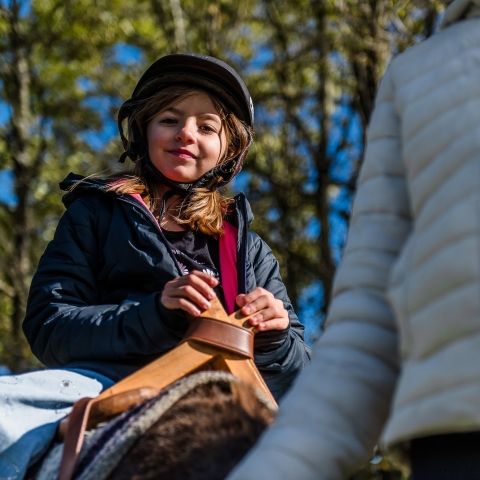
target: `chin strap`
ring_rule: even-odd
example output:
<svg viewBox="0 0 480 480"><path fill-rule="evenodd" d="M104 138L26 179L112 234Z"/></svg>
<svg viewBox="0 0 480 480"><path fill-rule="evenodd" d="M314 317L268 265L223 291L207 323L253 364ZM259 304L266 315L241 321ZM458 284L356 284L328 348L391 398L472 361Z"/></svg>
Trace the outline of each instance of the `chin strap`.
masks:
<svg viewBox="0 0 480 480"><path fill-rule="evenodd" d="M175 194L185 197L190 193L193 186L193 184L189 183L184 183L176 182L170 179L164 175L153 165L149 159L145 157L138 161L143 162L143 169L145 173L148 177L153 178L157 182L170 187Z"/></svg>
<svg viewBox="0 0 480 480"><path fill-rule="evenodd" d="M166 210L166 206L167 202L169 199L177 194L177 192L173 190L167 190L162 197L161 202L159 216L159 222L161 223Z"/></svg>
<svg viewBox="0 0 480 480"><path fill-rule="evenodd" d="M186 197L198 188L205 188L211 191L214 191L230 182L233 177L239 172L241 162L238 162L237 159L231 159L215 167L193 182L189 183L176 182L163 175L151 162L148 157L144 157L139 161L143 162L144 171L152 178L159 182L172 188L176 194Z"/></svg>

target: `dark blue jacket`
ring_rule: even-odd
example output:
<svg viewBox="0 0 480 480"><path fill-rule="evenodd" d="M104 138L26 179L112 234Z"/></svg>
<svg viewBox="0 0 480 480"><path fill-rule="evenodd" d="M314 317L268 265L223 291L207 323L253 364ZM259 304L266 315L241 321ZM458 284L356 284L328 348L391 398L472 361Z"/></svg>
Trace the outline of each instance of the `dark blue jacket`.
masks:
<svg viewBox="0 0 480 480"><path fill-rule="evenodd" d="M161 231L146 208L130 196L107 192L102 180L86 180L63 198L67 208L58 225L54 238L47 247L32 281L23 328L35 355L47 366L84 368L98 372L118 381L177 345L183 336L189 322L184 311L166 309L159 303L159 294L166 283L181 273ZM282 332L274 331L258 333L255 338L255 362L274 396L278 398L284 393L297 373L309 360L309 350L303 340L303 327L294 312L280 276L278 264L270 249L258 235L247 229L252 217L246 198L240 194L236 199L236 215L228 219L238 227L238 271L239 293L251 291L259 285L283 301L290 317L290 328ZM61 185L65 190L81 177L71 174Z"/></svg>

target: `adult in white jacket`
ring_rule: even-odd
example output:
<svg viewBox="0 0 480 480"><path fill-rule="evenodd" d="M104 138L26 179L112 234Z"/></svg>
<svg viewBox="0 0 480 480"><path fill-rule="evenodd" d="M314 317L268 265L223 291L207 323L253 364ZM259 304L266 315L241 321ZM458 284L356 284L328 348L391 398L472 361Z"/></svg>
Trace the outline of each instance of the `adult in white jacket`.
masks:
<svg viewBox="0 0 480 480"><path fill-rule="evenodd" d="M360 175L346 249L336 276L326 330L316 345L313 362L300 376L282 404L278 420L244 462L230 475L230 480L307 479L335 480L345 478L369 458L376 443L411 455L414 479L443 478L467 480L480 478L480 399L480 0L455 0L447 9L440 32L392 60L380 87L370 125L365 161ZM473 458L473 474L458 469L458 462L470 468ZM460 454L466 454L468 459L457 462Z"/></svg>

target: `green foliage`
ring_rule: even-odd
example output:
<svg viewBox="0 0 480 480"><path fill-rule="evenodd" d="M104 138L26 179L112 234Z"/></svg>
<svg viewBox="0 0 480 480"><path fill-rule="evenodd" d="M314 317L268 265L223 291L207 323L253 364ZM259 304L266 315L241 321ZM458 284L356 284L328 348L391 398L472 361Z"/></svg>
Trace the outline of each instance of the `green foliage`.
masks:
<svg viewBox="0 0 480 480"><path fill-rule="evenodd" d="M285 280L293 301L297 304L305 287L320 279L325 295L322 311L327 309L332 278L342 245L331 230L348 221L350 201L362 155L362 138L352 138L353 123L360 118L362 136L369 118L378 81L392 53L396 53L430 33L436 15L442 7L440 0L417 2L407 1L355 2L350 0L317 2L232 1L185 0L124 2L120 0L61 2L48 0L32 2L30 10L22 14L15 1L0 10L1 98L9 108L12 117L0 127L0 167L14 171L20 206L3 207L4 259L0 264L4 273L0 324L12 323L16 332L21 314L6 307L13 291L25 301L24 289L62 211L57 182L72 169L88 175L112 167L120 149L115 138L94 149L89 139L101 132L107 117L113 119L122 98L127 97L140 73L151 60L171 51L196 51L223 57L244 73L257 107L256 143L248 159L244 183L256 213L255 228L267 239L280 259ZM121 58L122 45L137 47L140 57L132 59ZM16 263L23 265L21 281L9 272ZM15 231L25 240L25 248L19 251L14 244Z"/></svg>
<svg viewBox="0 0 480 480"><path fill-rule="evenodd" d="M256 141L248 159L242 181L256 214L254 227L272 247L281 264L282 273L292 299L297 305L306 287L319 280L324 288L323 302L313 316L320 318L327 309L333 275L343 244L357 174L363 157L363 142L378 83L390 57L431 34L443 2L439 0L388 0L359 2L352 0L299 1L247 0L147 0L128 2L121 0L78 0L74 1L32 0L29 10L21 10L17 0L0 5L0 107L8 112L6 121L0 125L0 169L9 169L15 177L16 205L0 205L0 361L17 371L39 365L31 356L21 332L28 285L39 258L52 235L63 209L58 183L70 170L90 174L114 168L121 148L116 138L107 137L98 145L91 144L113 117L122 99L128 97L140 73L154 59L168 52L193 51L222 57L243 72L256 104ZM407 474L390 464L388 457L379 457L356 475L354 479L405 479ZM138 49L139 57L128 58L122 55L124 45Z"/></svg>

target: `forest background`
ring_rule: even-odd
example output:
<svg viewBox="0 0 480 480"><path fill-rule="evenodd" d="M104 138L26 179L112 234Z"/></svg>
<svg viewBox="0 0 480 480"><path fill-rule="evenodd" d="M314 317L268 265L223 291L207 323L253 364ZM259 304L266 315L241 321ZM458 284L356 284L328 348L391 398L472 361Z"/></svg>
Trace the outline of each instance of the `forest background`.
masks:
<svg viewBox="0 0 480 480"><path fill-rule="evenodd" d="M30 281L42 251L52 237L63 208L58 184L71 170L85 175L116 170L121 147L116 132L116 112L123 99L128 98L138 77L150 62L168 52L196 52L223 58L241 72L251 92L256 110L255 142L244 169L231 188L246 192L255 213L254 229L270 244L279 260L287 290L305 326L309 343L320 335L322 322L328 307L333 276L344 246L357 175L363 158L365 136L378 84L391 57L433 34L445 5L442 0L138 0L134 2L123 0L0 0L0 363L17 372L39 367L25 342L21 328ZM399 479L408 474L393 467L387 458L377 455L355 479Z"/></svg>

